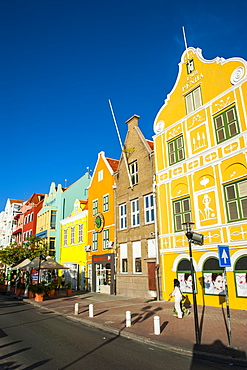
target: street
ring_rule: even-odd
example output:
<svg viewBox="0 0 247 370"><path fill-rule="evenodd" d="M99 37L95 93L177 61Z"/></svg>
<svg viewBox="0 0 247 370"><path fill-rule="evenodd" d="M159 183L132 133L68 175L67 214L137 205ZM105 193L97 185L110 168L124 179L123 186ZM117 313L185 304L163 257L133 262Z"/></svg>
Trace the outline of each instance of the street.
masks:
<svg viewBox="0 0 247 370"><path fill-rule="evenodd" d="M211 362L207 359L202 360L193 356L187 356L130 340L122 337L81 323L56 314L51 311L29 304L8 295L0 295L0 369L53 369L57 370L70 369L111 370L134 369L139 370L160 369L174 369L178 370L195 369L205 370L222 369L244 369L229 361L223 361Z"/></svg>

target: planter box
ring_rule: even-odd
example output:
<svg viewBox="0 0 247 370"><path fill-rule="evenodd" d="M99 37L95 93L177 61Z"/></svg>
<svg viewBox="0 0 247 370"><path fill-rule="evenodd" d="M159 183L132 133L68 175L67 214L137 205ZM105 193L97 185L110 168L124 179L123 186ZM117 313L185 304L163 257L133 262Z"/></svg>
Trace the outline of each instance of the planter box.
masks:
<svg viewBox="0 0 247 370"><path fill-rule="evenodd" d="M30 299L35 298L35 293L31 291L28 291L28 298Z"/></svg>
<svg viewBox="0 0 247 370"><path fill-rule="evenodd" d="M49 297L54 297L55 295L55 288L54 290L50 290L48 294Z"/></svg>
<svg viewBox="0 0 247 370"><path fill-rule="evenodd" d="M72 296L72 289L66 289L66 296Z"/></svg>

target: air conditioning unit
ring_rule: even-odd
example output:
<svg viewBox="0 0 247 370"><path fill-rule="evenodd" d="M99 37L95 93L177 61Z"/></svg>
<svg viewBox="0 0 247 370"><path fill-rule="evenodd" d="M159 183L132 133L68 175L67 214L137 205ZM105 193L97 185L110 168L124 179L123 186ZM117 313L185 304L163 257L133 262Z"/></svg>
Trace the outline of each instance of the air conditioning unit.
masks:
<svg viewBox="0 0 247 370"><path fill-rule="evenodd" d="M114 248L113 247L114 242L112 241L107 241L107 244L106 245L108 249Z"/></svg>
<svg viewBox="0 0 247 370"><path fill-rule="evenodd" d="M90 245L86 245L85 247L85 251L88 252L91 250L91 246Z"/></svg>

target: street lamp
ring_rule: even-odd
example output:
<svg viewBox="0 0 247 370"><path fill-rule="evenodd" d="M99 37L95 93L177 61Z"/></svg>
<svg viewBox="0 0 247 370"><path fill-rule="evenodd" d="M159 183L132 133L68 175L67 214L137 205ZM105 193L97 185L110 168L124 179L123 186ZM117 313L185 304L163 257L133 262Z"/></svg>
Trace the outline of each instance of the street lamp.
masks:
<svg viewBox="0 0 247 370"><path fill-rule="evenodd" d="M199 328L198 319L197 303L196 296L195 283L194 268L192 256L192 249L191 244L193 243L199 245L203 245L203 242L204 238L202 234L200 234L193 232L194 228L194 222L186 222L182 223L185 234L188 239L189 246L190 262L192 281L193 304L194 316L195 331L196 339L196 344L200 344Z"/></svg>

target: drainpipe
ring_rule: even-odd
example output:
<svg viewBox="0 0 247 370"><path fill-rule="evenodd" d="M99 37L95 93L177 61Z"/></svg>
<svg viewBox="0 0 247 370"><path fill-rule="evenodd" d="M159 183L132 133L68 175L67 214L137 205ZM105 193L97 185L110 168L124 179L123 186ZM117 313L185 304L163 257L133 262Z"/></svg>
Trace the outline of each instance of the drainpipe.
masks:
<svg viewBox="0 0 247 370"><path fill-rule="evenodd" d="M160 288L159 275L160 264L159 257L159 249L158 230L158 225L157 210L156 203L157 205L156 196L156 182L155 175L153 175L153 190L154 208L154 218L155 232L155 236L156 254L156 287L157 301L160 301L160 291L159 286Z"/></svg>

